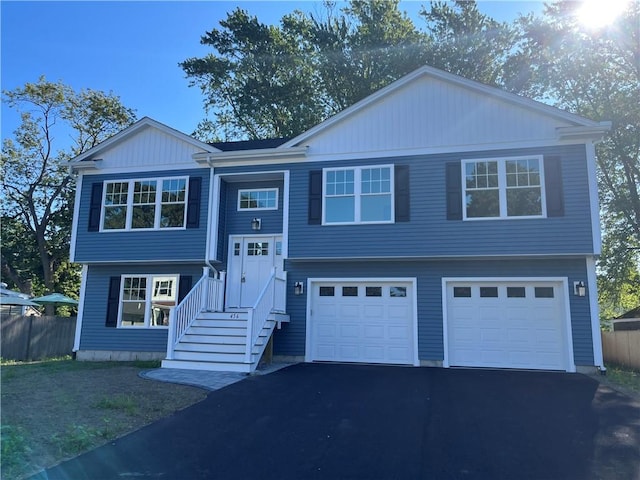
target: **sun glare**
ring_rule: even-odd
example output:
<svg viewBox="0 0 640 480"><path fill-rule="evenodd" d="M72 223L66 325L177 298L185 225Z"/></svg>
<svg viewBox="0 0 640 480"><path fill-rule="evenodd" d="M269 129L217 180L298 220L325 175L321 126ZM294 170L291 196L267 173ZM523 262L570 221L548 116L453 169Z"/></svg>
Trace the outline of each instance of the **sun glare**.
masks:
<svg viewBox="0 0 640 480"><path fill-rule="evenodd" d="M586 27L595 29L605 27L613 23L616 19L625 9L630 0L582 0L581 5L577 10L578 21Z"/></svg>

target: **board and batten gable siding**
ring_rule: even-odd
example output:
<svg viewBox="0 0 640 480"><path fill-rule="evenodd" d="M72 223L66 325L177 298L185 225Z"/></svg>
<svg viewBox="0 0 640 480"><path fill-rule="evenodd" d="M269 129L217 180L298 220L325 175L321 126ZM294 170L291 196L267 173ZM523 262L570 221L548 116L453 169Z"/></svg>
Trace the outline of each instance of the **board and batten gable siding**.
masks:
<svg viewBox="0 0 640 480"><path fill-rule="evenodd" d="M309 142L309 153L315 155L342 154L346 152L369 152L454 147L462 145L475 145L514 144L526 142L555 142L557 138L556 127L569 127L571 123L557 119L551 121L548 115L441 79L424 76L405 85L328 128L312 136Z"/></svg>
<svg viewBox="0 0 640 480"><path fill-rule="evenodd" d="M84 263L130 261L203 261L205 257L210 173L209 168L195 168L192 169L143 172L120 174L92 175L83 175L75 248L75 262ZM89 231L89 218L93 185L107 181L161 178L163 177L193 177L201 179L198 228L180 229L161 229L150 231Z"/></svg>
<svg viewBox="0 0 640 480"><path fill-rule="evenodd" d="M587 168L584 145L554 147L441 154L399 158L366 159L332 162L315 162L291 165L290 187L289 258L364 257L415 257L509 255L586 254L594 252ZM447 208L446 167L449 162L459 162L463 159L486 159L539 155L560 157L565 214L559 217L517 219L447 220ZM309 176L311 171L334 167L390 164L409 165L410 191L410 221L387 224L331 225L309 224Z"/></svg>
<svg viewBox="0 0 640 480"><path fill-rule="evenodd" d="M112 146L99 154L101 168L110 171L126 171L134 168L142 171L147 167L151 170L186 168L192 168L198 166L192 158L193 154L203 151L179 138L152 127L148 127L141 130L127 140Z"/></svg>
<svg viewBox="0 0 640 480"><path fill-rule="evenodd" d="M292 320L280 331L276 331L274 338L274 355L303 356L305 352L307 299L311 293L306 290L304 295L294 296L292 285L296 282L303 282L306 286L308 278L370 278L374 281L378 278L403 277L417 278L418 345L419 359L429 361L441 361L444 357L442 299L442 277L567 277L570 288L574 281L585 281L587 277L585 259L553 260L447 261L411 261L323 262L287 261L285 265L288 276L287 312ZM590 310L588 297L577 297L571 292L565 292L570 306L575 365L594 365Z"/></svg>
<svg viewBox="0 0 640 480"><path fill-rule="evenodd" d="M110 277L119 277L124 274L136 275L155 274L175 274L191 276L194 285L202 275L202 265L117 265L103 266L89 265L88 270L80 342L80 350L126 351L163 352L167 350L167 328L121 328L109 327L105 325L106 321L110 281Z"/></svg>

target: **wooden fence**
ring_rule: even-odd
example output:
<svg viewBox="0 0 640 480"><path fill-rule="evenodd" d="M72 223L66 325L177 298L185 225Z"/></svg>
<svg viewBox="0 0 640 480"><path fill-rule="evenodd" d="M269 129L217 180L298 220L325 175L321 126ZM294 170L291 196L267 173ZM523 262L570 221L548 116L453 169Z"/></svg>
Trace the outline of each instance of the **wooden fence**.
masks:
<svg viewBox="0 0 640 480"><path fill-rule="evenodd" d="M3 359L20 361L31 360L39 360L47 358L58 357L72 354L76 322L76 317L20 316L3 316L0 322L0 355Z"/></svg>
<svg viewBox="0 0 640 480"><path fill-rule="evenodd" d="M605 362L609 362L628 367L640 370L640 330L624 331L602 332L603 355Z"/></svg>

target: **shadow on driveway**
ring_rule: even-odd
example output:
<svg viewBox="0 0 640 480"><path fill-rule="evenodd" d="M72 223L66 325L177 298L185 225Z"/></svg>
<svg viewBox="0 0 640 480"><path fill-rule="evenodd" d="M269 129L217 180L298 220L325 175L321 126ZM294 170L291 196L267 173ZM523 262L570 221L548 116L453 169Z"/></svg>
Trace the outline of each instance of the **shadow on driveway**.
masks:
<svg viewBox="0 0 640 480"><path fill-rule="evenodd" d="M173 479L505 479L556 479L637 478L640 461L640 406L631 399L599 385L597 381L579 374L324 364L298 364L265 376L256 376L211 393L206 400L118 440L43 472L39 479L110 479L131 477Z"/></svg>

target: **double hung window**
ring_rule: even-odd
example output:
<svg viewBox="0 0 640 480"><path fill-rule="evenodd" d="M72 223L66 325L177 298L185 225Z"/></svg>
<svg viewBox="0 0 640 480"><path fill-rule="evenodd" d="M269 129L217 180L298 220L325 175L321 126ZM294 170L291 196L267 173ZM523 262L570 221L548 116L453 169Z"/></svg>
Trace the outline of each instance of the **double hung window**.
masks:
<svg viewBox="0 0 640 480"><path fill-rule="evenodd" d="M132 327L145 328L166 327L169 323L169 314L170 308L176 306L177 300L178 276L171 276L136 275L138 276L123 276L120 300L120 317L119 325L123 328Z"/></svg>
<svg viewBox="0 0 640 480"><path fill-rule="evenodd" d="M466 219L493 218L544 217L545 203L542 164L542 157L525 157L527 158L472 160L463 161L464 213Z"/></svg>
<svg viewBox="0 0 640 480"><path fill-rule="evenodd" d="M393 214L394 195L393 188L394 183L392 166L370 166L334 169L325 169L323 173L323 224L375 223L388 223L394 221Z"/></svg>
<svg viewBox="0 0 640 480"><path fill-rule="evenodd" d="M162 179L152 179L106 182L103 203L102 230L124 230L184 228L186 219L187 183L187 178L166 178Z"/></svg>

